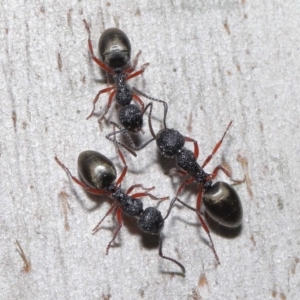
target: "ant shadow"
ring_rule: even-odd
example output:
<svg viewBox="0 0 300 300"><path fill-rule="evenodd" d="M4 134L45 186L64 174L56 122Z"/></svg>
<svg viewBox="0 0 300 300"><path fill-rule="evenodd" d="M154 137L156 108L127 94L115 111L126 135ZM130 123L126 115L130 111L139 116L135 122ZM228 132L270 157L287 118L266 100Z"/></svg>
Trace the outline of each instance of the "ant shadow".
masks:
<svg viewBox="0 0 300 300"><path fill-rule="evenodd" d="M243 229L243 225L242 222L239 226L235 227L227 227L217 222L208 215L210 214L205 213L205 219L211 231L220 236L225 238L232 239L233 239L239 236L241 233Z"/></svg>

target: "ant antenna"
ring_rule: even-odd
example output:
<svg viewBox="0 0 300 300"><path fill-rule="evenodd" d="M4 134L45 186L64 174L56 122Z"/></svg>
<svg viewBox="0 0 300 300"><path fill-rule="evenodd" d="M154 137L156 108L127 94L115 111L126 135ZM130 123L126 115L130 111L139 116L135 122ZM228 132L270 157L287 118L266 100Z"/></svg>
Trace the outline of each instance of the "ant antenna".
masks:
<svg viewBox="0 0 300 300"><path fill-rule="evenodd" d="M168 110L168 106L166 102L162 100L155 98L151 96L149 96L146 94L142 92L135 87L133 87L132 90L137 93L149 99L149 100L159 102L163 104L164 106L164 117L163 122L165 129L167 129L166 122L166 118ZM151 111L152 113L152 110ZM149 114L150 116L150 113Z"/></svg>

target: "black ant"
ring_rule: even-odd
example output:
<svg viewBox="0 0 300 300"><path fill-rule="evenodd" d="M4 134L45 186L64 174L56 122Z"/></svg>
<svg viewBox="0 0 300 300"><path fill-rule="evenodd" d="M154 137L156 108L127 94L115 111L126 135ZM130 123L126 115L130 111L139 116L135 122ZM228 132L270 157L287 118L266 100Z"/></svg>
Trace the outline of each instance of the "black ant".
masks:
<svg viewBox="0 0 300 300"><path fill-rule="evenodd" d="M151 134L154 137L144 144L147 145L155 139L160 153L166 157L175 157L178 172L188 176L180 186L173 201L177 200L185 206L195 211L201 223L209 238L213 252L218 263L220 262L211 237L209 229L200 212L202 201L206 209L207 214L213 218L217 222L224 226L233 227L239 227L242 221L242 207L240 199L234 188L224 182L217 182L213 185L212 181L215 179L219 171L223 171L233 182L238 183L244 182L244 180L234 180L229 171L219 164L211 174L205 173L204 168L210 161L221 145L225 136L233 121L230 121L222 137L213 149L211 153L205 160L201 166L196 162L199 155L199 149L197 141L189 137L182 135L178 130L166 128L166 119L168 107L166 102L149 96L141 92L135 88L133 88L134 91L151 100L155 101L164 102L164 117L163 121L164 127L156 134L154 133L151 120L152 106L149 112L149 126ZM194 182L199 185L196 208L193 208L181 201L178 197L185 186ZM185 142L192 142L194 146L193 152L184 147ZM114 140L113 142L118 144L129 150L133 150L124 144Z"/></svg>
<svg viewBox="0 0 300 300"><path fill-rule="evenodd" d="M140 184L132 185L125 193L120 186L126 174L128 168L122 152L118 148L118 154L124 166L122 173L116 181L117 174L114 164L105 156L95 151L85 151L80 154L78 158L78 170L82 181L73 176L68 168L55 156L56 162L63 168L72 179L76 183L89 192L96 195L107 195L114 201L110 208L93 230L94 234L98 230L104 218L114 211L117 219L118 225L117 229L114 231L113 236L106 249L106 254L114 241L123 224L122 213L134 217L138 217L138 225L143 232L159 236L159 256L173 262L179 266L184 274L185 270L183 265L174 259L163 255L162 250L162 246L163 238L161 233L166 219L175 201L175 198L171 204L167 215L163 218L160 211L153 207L149 207L144 210L142 201L137 198L148 196L152 199L157 200L165 200L169 197L158 198L147 192L155 188L145 188ZM141 188L146 191L129 195L135 188Z"/></svg>
<svg viewBox="0 0 300 300"><path fill-rule="evenodd" d="M142 74L149 63L144 64L139 71L133 72L135 70L141 50L138 52L133 62L132 66L130 65L131 47L130 41L124 32L116 28L111 28L104 31L100 37L98 47L99 53L102 61L99 60L94 54L91 41L89 38L88 44L92 59L104 70L108 72L112 77L114 82L114 86L100 90L97 94L93 102L93 107L92 111L87 118L88 119L94 114L95 106L101 94L111 91L105 111L99 120L100 122L104 119L115 96L116 101L121 107L118 112L118 117L123 128L114 122L110 122L120 130L105 136L112 141L111 136L121 133L125 135L129 142L132 149L137 150L144 148L146 146L144 145L137 147L128 133L135 133L140 132L143 124L143 116L149 107L152 108L153 103L149 103L144 108L144 103L136 93L133 93L127 82L130 79ZM141 108L137 105L131 103L133 99L137 101L140 104ZM127 150L129 151L134 155L133 151ZM86 25L89 32L87 24Z"/></svg>

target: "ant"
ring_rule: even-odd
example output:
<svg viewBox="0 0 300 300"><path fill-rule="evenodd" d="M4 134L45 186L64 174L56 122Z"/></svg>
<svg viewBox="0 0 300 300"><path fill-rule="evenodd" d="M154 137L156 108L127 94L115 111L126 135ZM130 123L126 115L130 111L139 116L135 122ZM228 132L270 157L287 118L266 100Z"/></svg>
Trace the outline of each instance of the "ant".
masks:
<svg viewBox="0 0 300 300"><path fill-rule="evenodd" d="M217 177L218 172L223 171L227 177L237 184L244 182L244 180L234 180L229 171L219 164L211 174L205 172L204 168L210 161L220 147L227 132L232 124L232 121L230 121L222 137L214 147L212 152L205 160L201 166L196 162L199 155L199 147L197 141L189 137L183 135L177 130L167 128L166 121L168 106L166 102L149 96L134 88L134 91L147 98L153 101L164 102L164 117L163 121L164 127L156 134L154 133L151 120L152 106L150 109L148 118L150 131L153 138L144 144L147 145L155 139L159 152L166 157L175 157L178 173L188 176L179 187L173 201L177 201L188 208L196 212L201 224L208 236L211 244L212 249L218 264L221 264L214 246L209 229L200 212L202 202L203 203L207 213L210 217L221 225L229 227L237 227L241 225L243 212L240 199L233 187L226 183L221 181L217 182L213 185L212 181ZM178 197L186 185L193 183L194 181L199 185L199 189L197 197L196 208L191 207L179 199ZM185 142L192 142L194 146L194 152L184 148ZM124 144L114 140L113 142L118 144L124 147L128 150L133 150Z"/></svg>
<svg viewBox="0 0 300 300"><path fill-rule="evenodd" d="M120 130L106 136L110 141L112 135L123 133L127 138L132 149L137 150L142 149L145 145L136 147L128 133L135 133L140 132L143 124L143 116L148 108L152 108L152 103L147 104L145 108L143 102L137 94L133 93L127 82L130 79L142 74L149 63L142 65L139 71L134 72L141 51L138 52L131 67L130 61L131 51L131 45L129 40L125 33L119 29L115 28L111 28L104 31L100 37L98 47L102 62L95 56L90 38L88 40L88 44L90 52L92 58L100 67L111 75L114 82L114 86L100 90L94 99L93 104L93 108L87 119L88 119L94 114L95 106L101 94L110 92L107 105L104 114L100 117L99 122L103 120L108 111L115 96L116 101L121 107L118 112L118 118L123 127L122 128L114 122L110 122ZM137 101L141 107L131 103L133 99ZM86 27L89 31L87 24Z"/></svg>
<svg viewBox="0 0 300 300"><path fill-rule="evenodd" d="M120 188L121 183L125 177L128 168L123 153L117 148L120 159L124 166L120 176L116 181L117 173L114 164L106 157L100 153L90 150L82 152L78 158L78 170L82 181L73 176L68 168L55 156L56 162L64 169L74 182L90 193L97 195L107 195L114 201L110 208L93 230L93 234L98 230L102 222L108 215L114 211L118 222L118 226L114 232L111 240L108 244L106 250L106 255L116 238L123 224L122 213L133 217L137 217L139 227L143 232L159 236L159 256L173 262L179 266L184 274L185 270L183 265L174 259L163 255L162 250L163 237L161 233L165 221L168 216L173 205L176 199L173 200L168 211L166 216L163 218L160 211L154 207L149 207L143 210L143 204L139 197L149 196L152 200L167 200L169 197L158 198L147 192L155 188L145 188L140 184L133 185L125 192ZM142 192L129 195L135 188L141 188L146 192Z"/></svg>

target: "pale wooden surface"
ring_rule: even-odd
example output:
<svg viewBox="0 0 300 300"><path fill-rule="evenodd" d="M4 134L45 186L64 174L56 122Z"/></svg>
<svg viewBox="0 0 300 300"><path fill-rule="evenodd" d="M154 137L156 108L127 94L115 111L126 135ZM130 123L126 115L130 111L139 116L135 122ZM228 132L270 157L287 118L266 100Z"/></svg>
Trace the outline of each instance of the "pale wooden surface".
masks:
<svg viewBox="0 0 300 300"><path fill-rule="evenodd" d="M300 4L296 1L212 1L133 1L114 2L94 1L67 1L48 4L11 1L2 1L0 5L1 64L0 79L1 138L0 143L1 188L0 235L0 287L1 299L188 299L194 295L195 299L296 299L299 294L299 212L300 132L299 127L300 55ZM112 218L108 217L102 230L92 236L91 230L108 208L109 200L98 206L79 187L72 184L53 159L56 154L76 174L77 155L84 149L98 150L112 159L120 167L114 148L103 136L112 130L105 124L100 132L96 119L84 120L91 108L91 102L98 89L106 86L94 81L101 77L98 68L90 61L83 18L91 24L92 39L95 47L102 30L111 27L119 27L128 34L135 54L140 48L143 52L139 63L151 62L144 75L131 82L151 95L169 101L168 125L198 140L201 150L199 161L203 160L221 136L230 120L235 121L220 150L206 170L210 171L223 160L231 167L235 178L242 178L246 172L248 182L236 188L243 202L244 212L243 230L238 237L231 239L212 234L221 262L217 268L212 252L203 240L207 239L194 214L184 209L175 208L165 227L164 253L180 260L187 269L186 277L162 273L177 270L176 266L161 260L157 254L157 249L149 249L142 244L140 234L129 226L124 226L119 237L120 247L114 247L106 257L105 250L114 226ZM154 143L139 154L139 160L126 155L130 171L123 187L137 182L156 186L155 194L173 196L178 185L162 173L169 167L159 167ZM22 272L23 264L15 242L17 238L31 262L31 272ZM165 214L169 203L160 203L159 209ZM189 203L194 204L195 194L186 193ZM103 96L97 109L103 108L107 98ZM248 168L244 169L240 161L248 162ZM145 199L145 206L157 204Z"/></svg>

